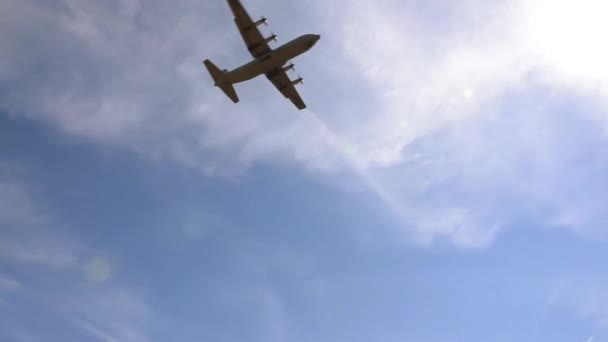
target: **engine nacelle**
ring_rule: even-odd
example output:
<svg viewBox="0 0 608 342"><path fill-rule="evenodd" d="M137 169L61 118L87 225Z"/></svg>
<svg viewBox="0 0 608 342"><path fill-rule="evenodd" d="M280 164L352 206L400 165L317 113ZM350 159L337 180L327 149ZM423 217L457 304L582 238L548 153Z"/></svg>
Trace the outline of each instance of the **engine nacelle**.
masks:
<svg viewBox="0 0 608 342"><path fill-rule="evenodd" d="M267 26L267 18L263 17L261 17L261 19L255 22L254 25L255 27L259 26L263 24L266 26Z"/></svg>
<svg viewBox="0 0 608 342"><path fill-rule="evenodd" d="M303 84L303 79L304 78L300 77L296 79L291 81L291 83L292 85Z"/></svg>
<svg viewBox="0 0 608 342"><path fill-rule="evenodd" d="M261 19L251 24L243 29L246 31L248 31L259 26L263 24L266 26L267 26L267 20L265 17L261 17Z"/></svg>
<svg viewBox="0 0 608 342"><path fill-rule="evenodd" d="M282 68L283 72L286 72L290 70L294 70L294 65L295 64L291 63L290 64L285 66Z"/></svg>
<svg viewBox="0 0 608 342"><path fill-rule="evenodd" d="M266 38L265 37L265 42L268 43L272 41L276 42L277 40L277 36L274 34L272 34L272 35Z"/></svg>

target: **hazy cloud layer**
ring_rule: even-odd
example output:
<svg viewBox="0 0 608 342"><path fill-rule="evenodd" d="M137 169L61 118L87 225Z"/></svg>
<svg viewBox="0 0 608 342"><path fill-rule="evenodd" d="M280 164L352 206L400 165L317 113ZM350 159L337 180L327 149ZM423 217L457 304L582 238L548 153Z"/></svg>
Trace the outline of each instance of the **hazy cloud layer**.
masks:
<svg viewBox="0 0 608 342"><path fill-rule="evenodd" d="M148 341L142 329L149 317L147 308L141 299L125 287L110 283L94 284L87 278L86 261L96 252L69 238L67 231L48 218L47 214L35 198L39 197L34 192L20 173L18 167L0 164L0 269L12 270L12 274L0 273L0 319L0 338L13 338L20 341L30 341L45 340L54 336L46 325L23 327L24 321L18 321L25 315L30 315L33 310L40 312L50 312L64 323L77 325L82 333L104 341Z"/></svg>
<svg viewBox="0 0 608 342"><path fill-rule="evenodd" d="M76 244L57 237L58 230L49 229L49 223L43 208L36 204L31 190L20 174L17 168L0 164L0 236L0 260L5 259L31 265L42 265L57 268L69 268L74 266L78 258L76 254L78 248Z"/></svg>
<svg viewBox="0 0 608 342"><path fill-rule="evenodd" d="M567 1L503 1L481 4L475 1L396 2L364 3L352 1L301 6L272 1L246 3L253 17L264 13L281 37L316 31L325 37L315 49L295 62L309 82L301 89L311 109L299 114L269 85L260 80L238 86L244 101L235 107L213 88L200 60L210 57L223 67L234 67L248 58L224 3L184 0L169 4L158 1L59 1L54 3L9 0L2 11L0 48L7 53L0 67L0 106L11 113L50 123L64 132L104 144L128 147L149 157L172 160L216 174L234 173L258 161L285 161L325 172L354 172L420 242L443 236L461 246L485 246L509 219L503 210L506 200L514 197L535 208L556 207L548 219L577 227L602 217L600 209L581 201L565 204L560 199L568 196L554 186L571 180L562 170L573 161L559 152L563 148L561 138L571 127L554 113L553 92L597 102L597 108L572 114L578 121L605 123L605 99L608 76L603 62L606 50L601 43L602 20L593 14L605 9L599 2L588 0L573 6ZM505 106L505 100L536 92L518 107ZM563 13L574 14L565 32L561 25ZM587 146L576 145L571 154L582 155ZM291 26L286 16L298 17ZM472 200L480 194L486 200Z"/></svg>
<svg viewBox="0 0 608 342"><path fill-rule="evenodd" d="M310 109L300 113L262 78L237 87L243 101L236 106L214 87L200 60L210 58L222 67L231 68L249 59L224 1L180 0L176 1L4 0L0 10L0 113L35 123L16 128L16 135L34 126L53 127L54 134L13 140L37 144L16 157L34 166L65 153L75 153L57 162L71 171L54 178L61 166L36 169L37 187L19 165L0 161L0 340L43 341L58 339L116 341L214 340L315 341L489 340L499 335L506 340L544 340L540 333L559 333L554 340L600 340L608 321L606 279L601 275L607 216L606 96L608 75L603 37L608 29L601 15L608 7L599 1L505 1L445 0L311 2L271 0L243 0L253 17L265 15L282 43L301 33L320 33L323 38L311 52L294 62L307 83L300 89ZM124 154L99 157L97 146L108 146L174 164L175 168L121 159ZM258 168L239 185L207 177L241 175L256 164L275 165L288 163L291 169ZM63 190L72 186L84 197L64 197ZM501 232L519 227L489 248ZM404 247L403 241L436 248ZM73 152L74 142L92 145ZM77 226L65 226L58 217L66 218ZM463 252L444 245L480 250ZM184 172L183 165L203 172ZM576 240L570 231L589 238ZM556 226L567 231L542 231ZM83 212L79 200L88 201Z"/></svg>

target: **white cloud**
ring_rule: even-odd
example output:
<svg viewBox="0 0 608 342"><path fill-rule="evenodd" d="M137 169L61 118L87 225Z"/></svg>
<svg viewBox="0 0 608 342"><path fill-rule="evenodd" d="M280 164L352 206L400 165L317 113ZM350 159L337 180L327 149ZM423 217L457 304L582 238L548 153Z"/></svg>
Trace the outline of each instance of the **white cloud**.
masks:
<svg viewBox="0 0 608 342"><path fill-rule="evenodd" d="M356 125L368 128L367 139L340 132L354 149L369 178L375 179L371 187L396 214L405 218L406 226L416 228L410 232L422 242L443 236L461 246L481 246L489 243L513 212L513 204L505 203L501 196L523 201L521 206L554 207L561 214L574 210L579 223L583 220L587 229L597 229L597 218L604 217L598 207L600 193L591 191L588 202L573 201L559 186L577 175L563 172L572 162L562 151L583 155L587 146L576 143L569 145L561 140L572 127L572 122L562 122L564 116L556 116L546 102L550 95L538 94L537 103L517 108L528 113L513 113L498 108L509 93L539 92L539 86L555 91L566 89L603 101L608 80L599 70L604 64L597 63L587 72L575 67L585 63L583 56L602 54L601 39L588 23L561 26L572 31L569 41L560 40L559 32L550 30L537 34L536 30L550 28L549 22L557 18L550 3L541 1L480 3L471 1L431 2L424 5L413 3L342 3L327 15L333 17L343 15L349 18L342 27L343 45L347 60L355 63L374 93L383 94L383 99L373 114L350 116ZM577 45L574 69L559 60L560 53L538 42L561 42L560 49L570 49L578 38L588 43ZM587 1L571 10L576 13L601 13L602 2ZM590 122L594 112L576 115L583 122ZM425 18L424 7L442 7ZM562 1L562 8L579 5ZM515 122L505 116L514 116L521 121ZM446 13L451 15L440 18L435 17ZM328 8L322 7L319 13L324 13Z"/></svg>
<svg viewBox="0 0 608 342"><path fill-rule="evenodd" d="M0 98L0 105L13 113L49 122L65 132L106 144L125 146L153 158L167 158L213 173L223 174L261 160L283 160L319 170L354 172L403 223L418 241L430 241L442 236L460 246L482 246L492 241L505 219L490 205L451 196L450 191L470 197L489 189L508 193L520 174L510 168L531 162L539 176L529 186L538 207L551 200L553 192L544 191L543 175L562 165L531 161L551 157L559 143L545 140L536 130L565 130L558 122L547 126L534 121L555 120L549 112L518 116L526 132L498 130L503 140L499 146L486 143L493 135L479 131L511 114L494 108L509 91L534 91L537 84L552 89L568 89L604 101L608 80L603 63L605 52L600 41L604 23L595 15L602 12L601 2L588 0L573 5L567 1L549 2L544 0L488 2L463 0L447 3L440 1L399 3L394 1L367 3L347 0L301 8L319 22L306 23L324 29L322 43L301 60L312 76L323 82L323 91L303 87L311 110L299 114L268 85L257 87L257 80L238 88L249 99L234 107L213 87L199 61L208 57L229 68L245 60L246 54L226 7L193 0L181 0L170 6L159 2L120 1L110 4L91 1L62 1L56 6L9 0L10 11L2 11L4 31L9 33L0 46L8 54L0 68L0 81L11 86ZM263 9L267 17L282 18L278 8L251 4L252 16ZM561 13L574 13L574 25L561 25ZM562 209L563 217L588 217L578 208L573 215ZM428 143L439 135L448 139L438 144ZM448 181L459 189L435 187ZM62 45L48 46L50 34ZM24 17L33 18L27 23L16 19ZM524 143L512 137L530 139ZM605 120L600 112L594 119Z"/></svg>

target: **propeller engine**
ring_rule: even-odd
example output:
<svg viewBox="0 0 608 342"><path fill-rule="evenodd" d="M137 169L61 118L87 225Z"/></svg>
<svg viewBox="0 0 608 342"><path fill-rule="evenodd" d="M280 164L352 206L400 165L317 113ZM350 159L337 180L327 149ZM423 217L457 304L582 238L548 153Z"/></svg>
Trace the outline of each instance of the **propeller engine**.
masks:
<svg viewBox="0 0 608 342"><path fill-rule="evenodd" d="M294 65L295 64L291 63L287 65L282 68L283 72L286 72L290 70L296 70L294 69Z"/></svg>
<svg viewBox="0 0 608 342"><path fill-rule="evenodd" d="M270 43L272 41L276 43L277 41L276 37L277 38L276 34L272 33L271 32L271 36L270 36L266 38L265 37L265 42L268 43Z"/></svg>
<svg viewBox="0 0 608 342"><path fill-rule="evenodd" d="M259 20L251 24L245 28L246 31L250 30L254 28L258 27L263 24L265 26L267 26L267 18L266 18L262 16Z"/></svg>
<svg viewBox="0 0 608 342"><path fill-rule="evenodd" d="M303 78L299 76L298 77L298 78L294 80L291 81L291 83L292 85L303 84Z"/></svg>
<svg viewBox="0 0 608 342"><path fill-rule="evenodd" d="M254 23L254 27L255 25L256 27L262 25L262 24L265 26L269 25L267 23L267 18L266 18L262 16L260 20L259 20Z"/></svg>

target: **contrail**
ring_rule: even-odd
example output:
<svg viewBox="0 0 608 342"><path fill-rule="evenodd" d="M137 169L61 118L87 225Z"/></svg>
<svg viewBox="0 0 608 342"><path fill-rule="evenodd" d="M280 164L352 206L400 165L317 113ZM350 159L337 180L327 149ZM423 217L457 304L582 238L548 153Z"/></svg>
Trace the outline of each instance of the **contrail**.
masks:
<svg viewBox="0 0 608 342"><path fill-rule="evenodd" d="M307 116L325 142L342 156L350 166L352 171L360 177L366 184L369 188L396 217L403 222L407 222L408 214L399 201L374 177L367 171L363 162L357 158L348 153L347 144L322 121L314 114L308 112Z"/></svg>

